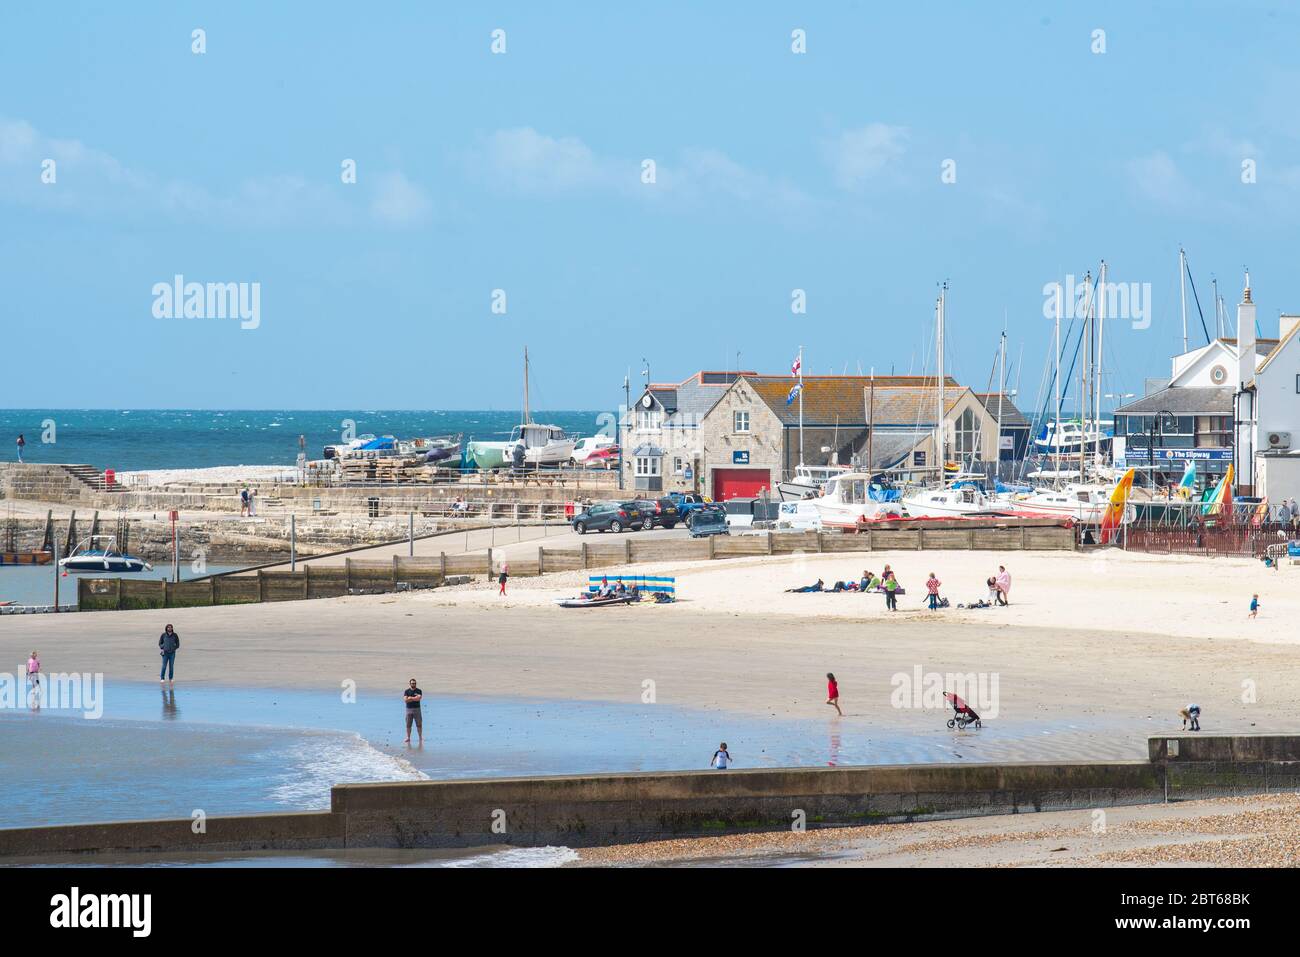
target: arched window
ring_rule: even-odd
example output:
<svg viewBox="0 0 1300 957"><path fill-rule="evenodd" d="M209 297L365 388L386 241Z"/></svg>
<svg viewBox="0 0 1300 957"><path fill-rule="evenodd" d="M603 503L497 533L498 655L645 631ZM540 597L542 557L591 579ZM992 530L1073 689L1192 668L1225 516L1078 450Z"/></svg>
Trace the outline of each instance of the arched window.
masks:
<svg viewBox="0 0 1300 957"><path fill-rule="evenodd" d="M954 451L958 457L974 456L977 451L981 426L981 420L969 408L961 413L956 422Z"/></svg>

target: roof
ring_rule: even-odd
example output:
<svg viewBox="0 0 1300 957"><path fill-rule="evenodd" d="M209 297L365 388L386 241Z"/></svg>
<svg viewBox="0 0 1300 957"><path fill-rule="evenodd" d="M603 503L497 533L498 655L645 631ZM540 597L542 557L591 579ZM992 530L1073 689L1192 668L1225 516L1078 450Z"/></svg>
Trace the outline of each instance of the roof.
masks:
<svg viewBox="0 0 1300 957"><path fill-rule="evenodd" d="M871 471L881 471L895 467L908 457L916 447L929 439L933 438L933 432L928 431L878 432L870 443L871 460L869 464L865 462L867 451L864 447L861 453L864 465Z"/></svg>
<svg viewBox="0 0 1300 957"><path fill-rule="evenodd" d="M1258 338L1254 341L1257 354L1261 356L1269 354L1279 343L1279 339L1267 338ZM1219 341L1236 349L1238 339L1233 337L1220 337Z"/></svg>
<svg viewBox="0 0 1300 957"><path fill-rule="evenodd" d="M1167 411L1177 415L1200 414L1222 415L1233 413L1235 389L1231 387L1173 387L1162 390L1115 409L1116 415L1155 415Z"/></svg>
<svg viewBox="0 0 1300 957"><path fill-rule="evenodd" d="M1275 345L1269 352L1263 363L1258 366L1256 373L1261 372L1270 365L1274 358L1280 354L1284 346L1300 332L1300 323L1291 328L1287 335L1280 340L1275 340Z"/></svg>
<svg viewBox="0 0 1300 957"><path fill-rule="evenodd" d="M897 418L882 418L881 407L889 408L899 395L929 395L931 409L934 405L936 377L930 376L845 376L803 376L803 418L805 424L850 426L867 424L867 400L874 380L876 421L880 423L917 425L915 413ZM754 376L745 378L755 392L772 410L784 424L798 424L800 407L798 400L787 405L787 397L797 380L789 376ZM964 390L954 379L945 376L945 381L957 396Z"/></svg>
<svg viewBox="0 0 1300 957"><path fill-rule="evenodd" d="M728 388L737 378L755 374L743 371L720 372L716 371L700 371L680 383L650 384L647 389L667 412L664 422L665 428L696 426L721 398Z"/></svg>
<svg viewBox="0 0 1300 957"><path fill-rule="evenodd" d="M977 393L976 396L990 413L996 417L1000 415L1002 428L1030 428L1030 422L1014 404L1009 396L999 393Z"/></svg>

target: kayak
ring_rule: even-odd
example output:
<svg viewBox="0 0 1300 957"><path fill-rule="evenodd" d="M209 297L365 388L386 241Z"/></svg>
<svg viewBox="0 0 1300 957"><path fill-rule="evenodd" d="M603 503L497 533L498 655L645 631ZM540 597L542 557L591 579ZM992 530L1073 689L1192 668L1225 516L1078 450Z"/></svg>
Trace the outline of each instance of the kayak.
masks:
<svg viewBox="0 0 1300 957"><path fill-rule="evenodd" d="M611 596L603 598L580 598L556 599L555 603L563 608L581 608L602 607L611 605L628 604L635 600L630 596Z"/></svg>

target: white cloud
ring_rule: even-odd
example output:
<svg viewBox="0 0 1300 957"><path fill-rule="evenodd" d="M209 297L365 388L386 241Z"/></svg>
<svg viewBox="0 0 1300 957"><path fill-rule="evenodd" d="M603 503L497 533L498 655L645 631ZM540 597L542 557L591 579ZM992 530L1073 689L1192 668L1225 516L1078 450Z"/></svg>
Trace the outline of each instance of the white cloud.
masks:
<svg viewBox="0 0 1300 957"><path fill-rule="evenodd" d="M1182 207L1197 202L1196 190L1171 156L1166 151L1158 150L1149 154L1129 160L1126 167L1130 182L1140 194L1159 205L1169 207Z"/></svg>
<svg viewBox="0 0 1300 957"><path fill-rule="evenodd" d="M822 146L823 155L830 167L836 184L843 189L858 190L887 169L903 156L909 134L906 128L875 122L861 128L845 131L833 140L825 141Z"/></svg>
<svg viewBox="0 0 1300 957"><path fill-rule="evenodd" d="M372 215L381 222L396 226L413 225L427 218L432 208L432 203L424 190L412 182L398 170L381 174L371 204Z"/></svg>
<svg viewBox="0 0 1300 957"><path fill-rule="evenodd" d="M599 159L587 145L577 138L565 137L557 138L542 134L530 127L494 131L479 148L471 152L470 159L481 175L498 187L524 193L556 193L591 187L608 187L618 182L618 171L612 161Z"/></svg>

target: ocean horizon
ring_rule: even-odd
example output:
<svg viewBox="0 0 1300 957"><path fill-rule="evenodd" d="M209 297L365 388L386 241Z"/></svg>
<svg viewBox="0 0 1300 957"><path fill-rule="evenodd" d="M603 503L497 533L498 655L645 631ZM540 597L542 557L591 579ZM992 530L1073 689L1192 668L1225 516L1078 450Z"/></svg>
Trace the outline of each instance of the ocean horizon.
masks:
<svg viewBox="0 0 1300 957"><path fill-rule="evenodd" d="M465 440L504 440L521 419L520 410L476 410L126 409L0 409L0 461L14 461L17 435L25 436L24 462L83 464L121 472L152 469L201 468L237 465L294 466L299 450L299 436L305 437L308 459L321 459L324 445L342 442L349 427L353 435L393 435L402 438L461 434ZM530 413L534 421L557 425L573 435L592 435L601 428L610 412L594 410L540 410Z"/></svg>

